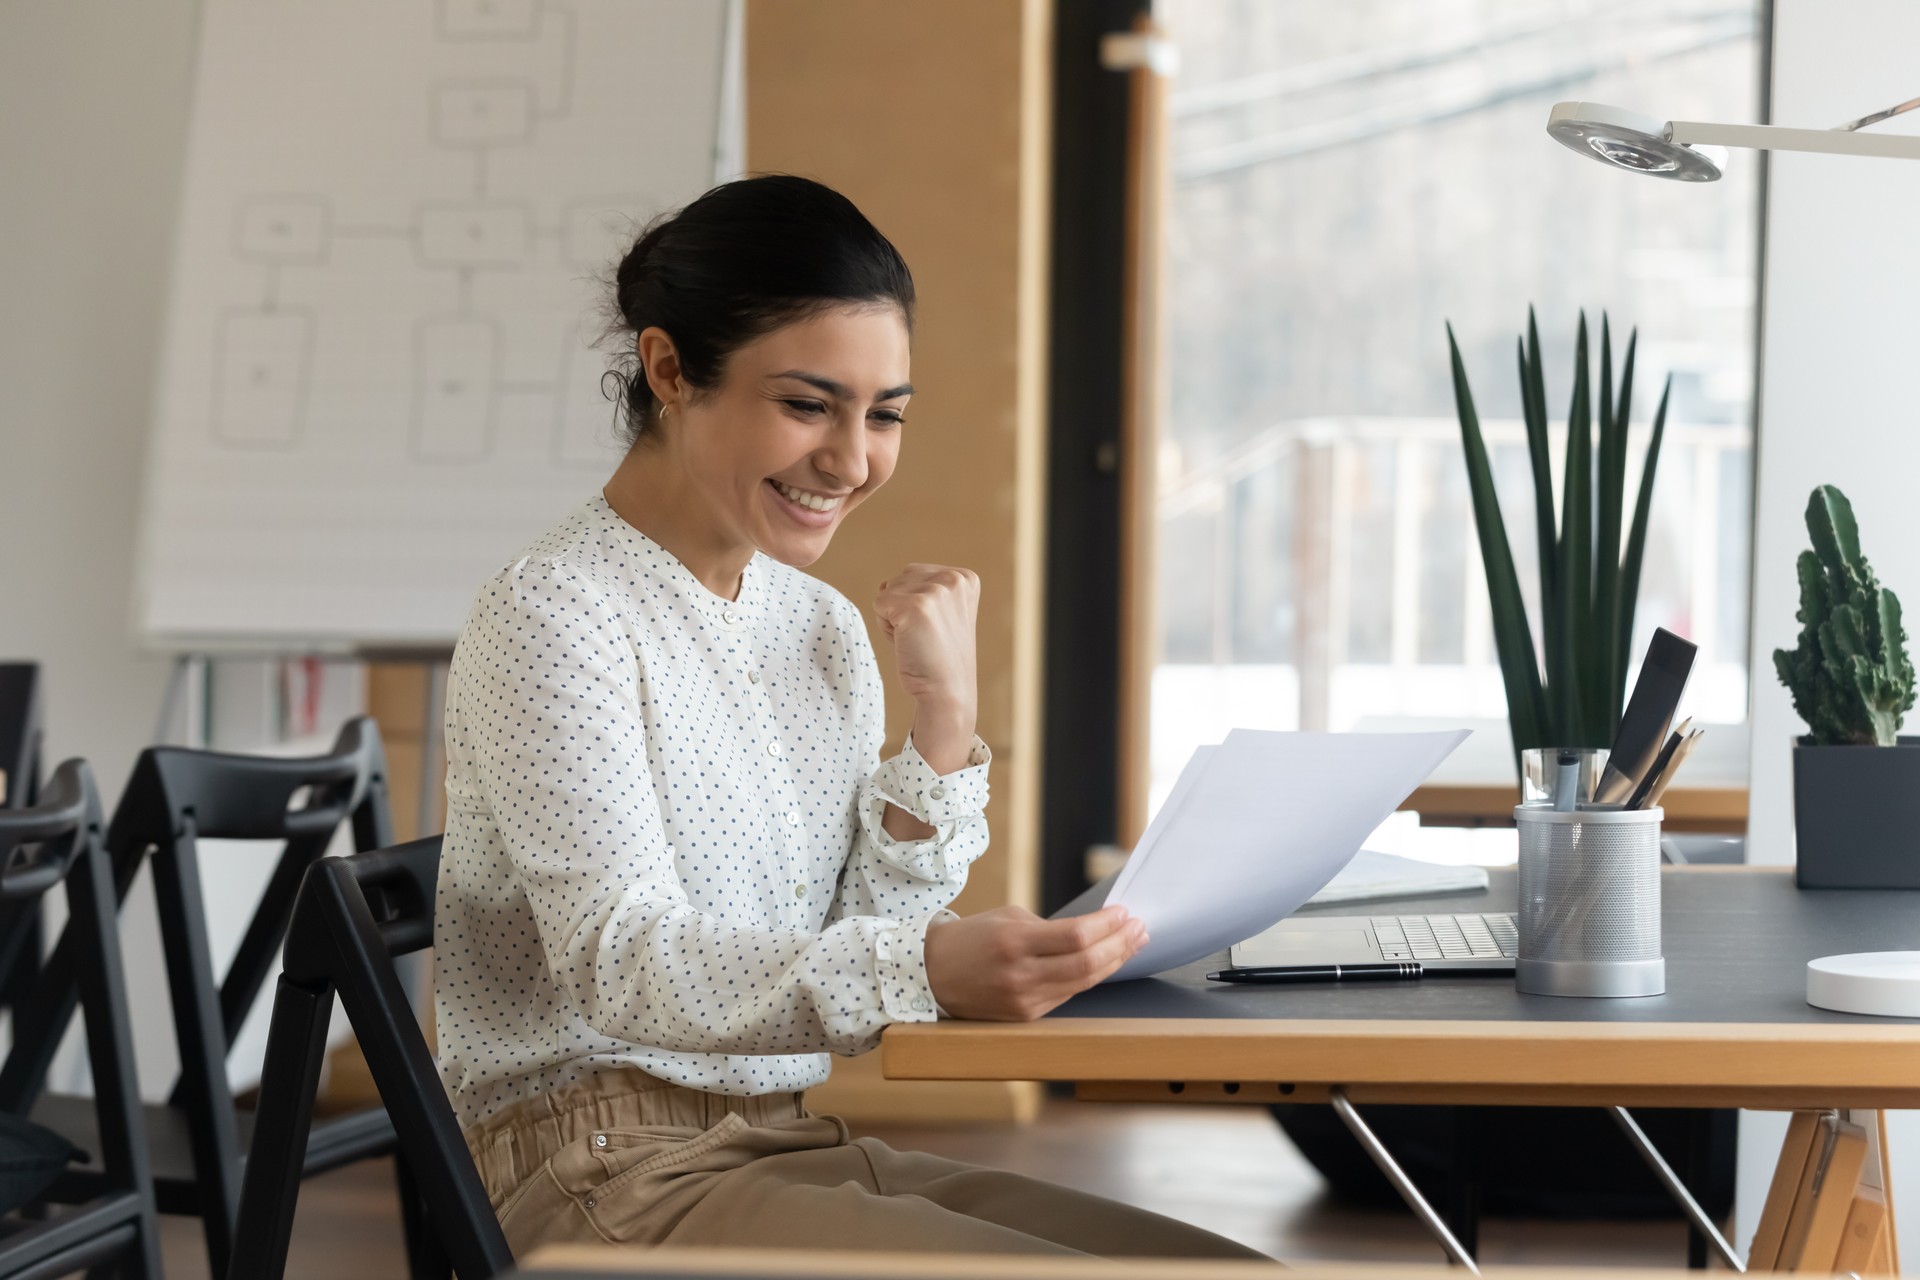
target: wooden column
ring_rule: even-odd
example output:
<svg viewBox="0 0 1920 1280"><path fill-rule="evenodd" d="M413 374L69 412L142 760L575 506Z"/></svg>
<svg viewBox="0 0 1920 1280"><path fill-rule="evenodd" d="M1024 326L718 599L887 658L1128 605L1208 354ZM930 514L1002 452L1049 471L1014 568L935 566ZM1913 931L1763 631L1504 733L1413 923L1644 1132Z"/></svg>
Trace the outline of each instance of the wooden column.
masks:
<svg viewBox="0 0 1920 1280"><path fill-rule="evenodd" d="M981 733L994 749L991 851L974 868L960 911L1033 901L1037 891L1046 367L1047 182L1051 104L1051 5L1044 0L971 0L957 4L901 4L894 0L748 0L746 28L746 155L750 172L784 171L814 178L848 195L900 249L913 271L920 300L911 376L917 389L896 477L855 516L813 571L867 609L878 583L910 561L959 564L977 570L983 582L980 628ZM1026 1087L883 1083L874 1056L846 1061L813 1101L859 1119L1017 1118L1030 1114L1038 1094ZM912 708L894 680L888 643L872 636L888 686L889 750L903 741Z"/></svg>

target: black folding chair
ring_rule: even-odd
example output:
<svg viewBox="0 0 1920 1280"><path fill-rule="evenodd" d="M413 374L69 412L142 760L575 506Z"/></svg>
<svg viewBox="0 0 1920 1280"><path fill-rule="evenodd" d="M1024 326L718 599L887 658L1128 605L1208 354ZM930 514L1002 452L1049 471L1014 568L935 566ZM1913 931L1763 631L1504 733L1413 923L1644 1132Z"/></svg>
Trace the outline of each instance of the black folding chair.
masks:
<svg viewBox="0 0 1920 1280"><path fill-rule="evenodd" d="M430 1266L443 1276L449 1263L461 1280L487 1280L512 1268L513 1260L393 965L394 958L432 946L436 878L443 838L436 836L399 846L316 863L307 871L294 911L275 1000L260 1096L255 1142L247 1164L230 1280L278 1280L284 1271L329 1019L336 991L356 1033L403 1150L409 1155L426 1211L426 1237L410 1242L410 1261L417 1276Z"/></svg>
<svg viewBox="0 0 1920 1280"><path fill-rule="evenodd" d="M30 662L0 662L0 771L5 777L3 806L9 808L25 808L36 804L41 764L42 734L40 719L38 665Z"/></svg>
<svg viewBox="0 0 1920 1280"><path fill-rule="evenodd" d="M70 914L69 926L95 1093L89 1104L95 1113L91 1167L60 1175L31 1216L0 1220L0 1279L13 1280L57 1276L113 1264L135 1280L160 1280L161 1266L148 1151L141 1121L127 998L108 863L102 844L100 805L89 768L80 760L60 764L34 808L0 810L0 959L25 944L21 920L38 912L43 895L64 881ZM23 1117L36 1099L40 1082L18 1043L0 1068L0 1111Z"/></svg>
<svg viewBox="0 0 1920 1280"><path fill-rule="evenodd" d="M374 721L362 716L347 723L327 755L299 758L240 755L171 747L152 747L141 754L105 836L117 901L123 901L142 861L151 861L182 1071L168 1103L145 1108L159 1212L201 1217L213 1274L225 1274L235 1227L243 1159L254 1129L253 1115L237 1107L225 1066L228 1053L273 966L288 926L301 877L324 854L341 822L351 820L356 848L373 849L392 843L384 754ZM196 845L199 837L286 842L223 982L214 983ZM16 1019L23 1047L32 1055L39 1083L74 1009L74 939L64 936L47 960L41 982ZM393 1129L381 1107L329 1118L316 1127L303 1169L307 1176L394 1151ZM43 1095L33 1117L85 1147L92 1140L85 1099ZM399 1168L403 1223L415 1230L415 1203L403 1164Z"/></svg>
<svg viewBox="0 0 1920 1280"><path fill-rule="evenodd" d="M36 804L41 770L42 734L40 717L38 665L30 662L0 663L0 776L0 808L22 809ZM43 926L38 910L28 914L16 928L25 935L11 963L0 964L0 1007L16 1007L37 980Z"/></svg>

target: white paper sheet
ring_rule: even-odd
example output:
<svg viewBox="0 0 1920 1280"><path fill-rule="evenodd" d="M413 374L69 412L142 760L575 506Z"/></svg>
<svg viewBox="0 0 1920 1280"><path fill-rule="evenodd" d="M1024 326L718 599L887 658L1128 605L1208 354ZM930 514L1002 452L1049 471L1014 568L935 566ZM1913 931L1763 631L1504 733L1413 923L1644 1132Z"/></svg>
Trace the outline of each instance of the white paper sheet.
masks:
<svg viewBox="0 0 1920 1280"><path fill-rule="evenodd" d="M1367 837L1434 768L1468 736L1468 731L1415 734L1289 733L1235 729L1218 748L1199 748L1107 896L1106 905L1121 904L1147 925L1152 941L1107 981L1143 977L1198 960L1260 932L1289 915L1326 884L1349 862Z"/></svg>

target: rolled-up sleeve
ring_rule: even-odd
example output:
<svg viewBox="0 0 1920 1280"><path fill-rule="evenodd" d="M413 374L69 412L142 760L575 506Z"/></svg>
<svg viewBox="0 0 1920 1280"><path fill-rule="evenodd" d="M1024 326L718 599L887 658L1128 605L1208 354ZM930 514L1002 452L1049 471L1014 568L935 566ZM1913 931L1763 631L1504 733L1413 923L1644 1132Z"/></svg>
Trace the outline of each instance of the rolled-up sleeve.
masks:
<svg viewBox="0 0 1920 1280"><path fill-rule="evenodd" d="M930 1014L923 951L925 916L952 896L931 888L918 921L878 909L882 900L916 907L897 887L910 883L952 884L976 854L967 819L935 792L952 788L984 799L984 780L939 779L904 758L884 783L946 824L934 841L898 845L860 836L860 874L866 910L836 912L821 931L732 925L691 905L677 872L647 760L644 675L626 619L600 588L567 566L535 560L515 564L484 590L463 638L474 657L460 666L462 734L484 802L492 812L531 908L547 966L589 1027L607 1037L670 1050L751 1054L850 1053L869 1047L889 1020ZM929 883L920 871L937 865L939 879Z"/></svg>
<svg viewBox="0 0 1920 1280"><path fill-rule="evenodd" d="M886 1012L893 1021L931 1021L939 1012L925 971L924 936L929 923L954 917L948 906L966 885L970 867L990 846L986 813L991 750L976 736L965 767L939 775L908 740L897 755L880 760L885 733L883 688L872 649L856 615L847 629L856 684L855 715L870 768L857 796L858 820L854 840L828 921L879 915L899 924L882 942L878 958ZM887 807L897 807L934 829L931 837L899 841L884 829Z"/></svg>

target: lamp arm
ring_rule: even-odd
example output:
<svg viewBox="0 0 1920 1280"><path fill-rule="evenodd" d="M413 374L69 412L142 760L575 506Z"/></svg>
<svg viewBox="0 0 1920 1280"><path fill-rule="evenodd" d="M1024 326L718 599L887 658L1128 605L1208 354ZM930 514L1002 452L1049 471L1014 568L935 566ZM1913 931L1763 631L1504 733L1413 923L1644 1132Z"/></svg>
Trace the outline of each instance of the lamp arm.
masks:
<svg viewBox="0 0 1920 1280"><path fill-rule="evenodd" d="M1801 129L1776 126L1724 124L1706 122L1674 121L1667 126L1667 136L1673 142L1687 145L1706 144L1766 150L1920 159L1920 136L1865 134L1844 130Z"/></svg>
<svg viewBox="0 0 1920 1280"><path fill-rule="evenodd" d="M1835 127L1837 131L1855 131L1905 113L1920 107L1920 96L1880 111L1875 112Z"/></svg>

